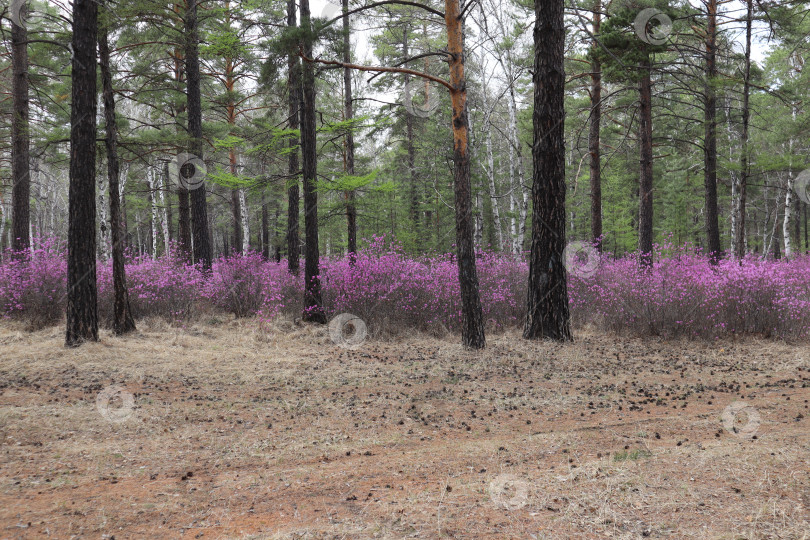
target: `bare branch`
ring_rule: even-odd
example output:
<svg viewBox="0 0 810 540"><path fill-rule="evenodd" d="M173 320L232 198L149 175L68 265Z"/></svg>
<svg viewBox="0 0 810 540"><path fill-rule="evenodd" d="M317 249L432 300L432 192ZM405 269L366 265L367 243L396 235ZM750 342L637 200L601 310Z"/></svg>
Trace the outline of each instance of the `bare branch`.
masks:
<svg viewBox="0 0 810 540"><path fill-rule="evenodd" d="M454 89L450 83L438 77L425 73L405 68L377 66L366 66L342 62L338 61L324 60L318 58L314 59L307 58L301 50L299 54L304 61L336 66L344 68L354 69L359 71L374 72L384 72L408 74L423 78L444 86L453 93Z"/></svg>

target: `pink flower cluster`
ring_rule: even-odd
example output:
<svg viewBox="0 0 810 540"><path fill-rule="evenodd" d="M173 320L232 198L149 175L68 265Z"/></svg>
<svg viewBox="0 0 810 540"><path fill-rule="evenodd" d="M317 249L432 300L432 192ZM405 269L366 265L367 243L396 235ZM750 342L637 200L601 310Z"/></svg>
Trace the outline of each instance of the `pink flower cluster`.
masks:
<svg viewBox="0 0 810 540"><path fill-rule="evenodd" d="M714 338L738 334L801 338L810 337L810 256L800 256L785 262L749 257L742 261L724 260L712 267L705 256L690 247L656 246L654 267L644 272L633 255L616 259L605 253L595 273L570 272L568 288L574 325L630 334ZM364 319L371 334L416 330L433 334L454 333L460 330L461 312L456 262L453 255L413 258L385 237L373 237L351 265L347 258L323 258L320 278L325 309L329 317L348 311ZM158 316L174 321L185 320L209 311L230 313L238 317L256 316L263 323L281 314L300 317L303 301L303 275L291 276L283 263L267 262L256 252L216 260L209 275L187 262L175 248L159 259L129 257L126 268L130 299L135 317ZM0 316L22 319L37 327L60 321L65 309L66 269L64 246L51 239L38 240L31 252L14 259L7 252L0 267ZM488 331L520 327L525 317L527 262L498 253L478 253L477 263L482 305ZM99 308L101 321L110 323L113 303L110 261L98 264Z"/></svg>

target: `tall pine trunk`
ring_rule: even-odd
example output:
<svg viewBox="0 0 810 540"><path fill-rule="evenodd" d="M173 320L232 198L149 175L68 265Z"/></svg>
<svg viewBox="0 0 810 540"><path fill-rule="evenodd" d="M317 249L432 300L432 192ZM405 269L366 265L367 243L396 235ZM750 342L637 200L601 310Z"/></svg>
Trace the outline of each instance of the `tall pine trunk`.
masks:
<svg viewBox="0 0 810 540"><path fill-rule="evenodd" d="M484 325L475 258L473 216L471 195L467 93L464 66L464 43L463 22L460 12L459 0L445 0L445 20L448 38L449 68L451 91L452 115L455 209L457 254L462 306L462 343L465 348L480 349L485 347Z"/></svg>
<svg viewBox="0 0 810 540"><path fill-rule="evenodd" d="M190 199L189 193L183 182L177 182L177 188L176 192L178 199L178 248L185 256L189 263L192 259L192 243L191 232ZM173 54L174 66L174 79L176 83L176 88L180 91L185 74L185 70L184 47L177 46L174 50ZM182 22L182 15L181 6L178 2L173 5L173 10L178 20ZM187 110L184 102L179 104L176 113L176 119ZM178 121L175 126L178 136L180 131L185 130L185 126L180 126Z"/></svg>
<svg viewBox="0 0 810 540"><path fill-rule="evenodd" d="M301 118L301 141L305 231L305 282L304 305L302 319L309 322L326 323L326 318L322 305L319 261L318 208L317 185L316 125L315 106L315 80L314 65L310 62L303 62L302 85L303 104ZM312 30L309 0L300 0L301 24L308 34L304 39L303 51L307 58L312 58L313 40L309 34Z"/></svg>
<svg viewBox="0 0 810 540"><path fill-rule="evenodd" d="M110 227L112 250L114 302L113 317L113 331L117 336L136 330L136 326L132 316L126 284L124 252L119 191L119 165L117 151L117 140L118 134L115 113L115 105L109 56L108 31L106 26L101 28L98 41L105 121L105 143L107 158L109 202L110 206Z"/></svg>
<svg viewBox="0 0 810 540"><path fill-rule="evenodd" d="M533 74L534 96L533 129L532 233L529 272L527 315L523 336L528 339L548 338L559 341L572 340L567 289L567 277L563 257L565 246L565 201L566 197L564 131L564 52L565 32L563 19L564 5L562 0L535 0L534 55L534 69Z"/></svg>
<svg viewBox="0 0 810 540"><path fill-rule="evenodd" d="M716 91L715 87L717 76L716 56L717 12L717 0L708 0L708 22L706 44L706 75L704 121L705 134L704 141L704 171L705 209L707 248L712 264L717 264L722 256L722 250L720 242L717 191L717 154Z"/></svg>
<svg viewBox="0 0 810 540"><path fill-rule="evenodd" d="M354 190L346 191L347 241L347 248L350 264L354 264L357 249L356 244L356 220L357 214L355 204L356 195ZM353 118L353 105L351 79L351 70L347 67L343 71L345 120L350 122ZM343 0L343 61L348 64L351 60L350 49L350 29L348 11L349 11L348 0ZM354 145L353 130L349 129L345 139L346 149L345 167L346 174L351 176L355 175L354 164Z"/></svg>
<svg viewBox="0 0 810 540"><path fill-rule="evenodd" d="M640 118L639 126L640 161L639 206L639 216L638 243L640 262L643 267L652 267L653 234L653 169L652 136L651 87L651 64L648 57L639 64L641 77L639 85Z"/></svg>
<svg viewBox="0 0 810 540"><path fill-rule="evenodd" d="M741 169L736 191L737 197L734 210L736 225L734 244L735 257L741 261L745 254L747 182L749 174L749 128L750 112L749 107L750 85L751 51L752 22L753 14L753 0L747 0L746 25L746 38L742 114Z"/></svg>
<svg viewBox="0 0 810 540"><path fill-rule="evenodd" d="M244 195L242 189L231 189L231 204L233 220L233 228L234 232L233 239L234 252L247 252L246 244L249 243L249 235L243 222L245 220L243 204ZM225 64L224 83L228 98L226 109L227 121L231 130L230 135L235 136L236 116L236 105L234 101L234 93L236 89L235 66L233 58L225 57ZM230 148L229 156L230 173L234 178L238 177L238 160L236 148ZM231 23L230 2L225 1L225 10L226 24L229 28Z"/></svg>
<svg viewBox="0 0 810 540"><path fill-rule="evenodd" d="M202 123L202 112L200 86L199 39L197 13L197 4L199 0L188 0L185 22L186 42L186 71L188 126L191 139L189 150L191 154L202 160L203 156ZM210 270L212 261L212 254L208 223L206 193L206 188L204 184L190 191L194 261L203 265L203 269Z"/></svg>
<svg viewBox="0 0 810 540"><path fill-rule="evenodd" d="M601 253L602 247L602 208L601 175L600 132L601 124L601 95L602 91L601 78L601 63L595 54L591 64L591 91L590 96L591 104L589 134L590 173L591 207L591 238ZM599 35L601 24L601 0L596 0L594 5L593 22L593 36ZM594 39L593 48L598 48L599 44Z"/></svg>
<svg viewBox="0 0 810 540"><path fill-rule="evenodd" d="M27 29L12 22L11 36L12 42L12 77L13 113L11 130L12 144L12 248L19 253L30 248L30 179L29 146L30 142L29 125L29 115L28 38ZM26 6L24 3L17 16L21 19L25 16Z"/></svg>
<svg viewBox="0 0 810 540"><path fill-rule="evenodd" d="M299 138L297 134L290 137L290 151L288 159L288 169L289 177L287 190L288 200L287 227L287 234L288 272L295 274L299 273L300 258L299 222L300 218L300 197L298 176L299 172ZM289 113L288 123L291 130L298 130L301 101L300 62L297 51L291 50L288 56L288 81L289 95L288 99ZM296 0L288 0L287 9L287 25L292 28L296 26Z"/></svg>
<svg viewBox="0 0 810 540"><path fill-rule="evenodd" d="M68 242L66 333L66 346L80 346L85 340L98 341L98 328L96 265L96 201L95 186L96 164L96 129L97 93L96 80L97 2L93 0L74 0L73 7L72 65L69 209Z"/></svg>

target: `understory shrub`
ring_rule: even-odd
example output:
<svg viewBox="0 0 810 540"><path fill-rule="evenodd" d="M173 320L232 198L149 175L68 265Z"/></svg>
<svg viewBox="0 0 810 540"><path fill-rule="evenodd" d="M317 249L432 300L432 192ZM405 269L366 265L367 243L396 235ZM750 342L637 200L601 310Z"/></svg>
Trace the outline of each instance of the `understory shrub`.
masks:
<svg viewBox="0 0 810 540"><path fill-rule="evenodd" d="M634 256L615 258L605 253L594 272L569 272L568 290L573 324L624 334L716 338L733 335L810 338L810 257L803 255L788 261L765 260L750 256L741 261L725 260L714 266L693 247L656 246L656 257L651 269L642 270ZM323 258L320 277L324 308L329 318L341 313L351 313L365 320L371 334L418 331L437 335L460 331L461 313L456 258L451 254L434 257L408 257L398 245L382 237L373 237L351 265L348 258ZM255 252L217 259L208 275L187 262L176 246L157 259L146 256L127 258L126 271L131 305L136 318L157 316L176 323L213 310L267 322L280 315L299 318L303 304L303 268L299 275L288 274L286 261L268 262ZM55 323L63 317L66 299L66 261L64 245L52 239L36 240L32 249L13 258L7 251L0 266L0 316L27 321L34 328ZM522 327L525 316L528 265L523 258L483 251L476 258L483 312L488 331ZM113 295L111 261L97 263L100 321L111 325Z"/></svg>

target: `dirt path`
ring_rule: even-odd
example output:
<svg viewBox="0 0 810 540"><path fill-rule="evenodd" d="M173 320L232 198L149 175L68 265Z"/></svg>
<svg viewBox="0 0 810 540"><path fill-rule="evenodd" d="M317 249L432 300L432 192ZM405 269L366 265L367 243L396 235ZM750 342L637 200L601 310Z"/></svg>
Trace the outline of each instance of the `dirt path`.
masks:
<svg viewBox="0 0 810 540"><path fill-rule="evenodd" d="M265 333L248 324L224 323L181 330L144 324L141 333L123 339L105 335L100 343L65 350L61 327L30 334L0 326L0 538L638 538L810 538L810 347L763 341L707 344L672 343L579 333L575 344L526 343L516 333L492 337L484 353L465 352L455 342L416 338L394 342L367 342L355 351L334 346L323 329L287 326Z"/></svg>

